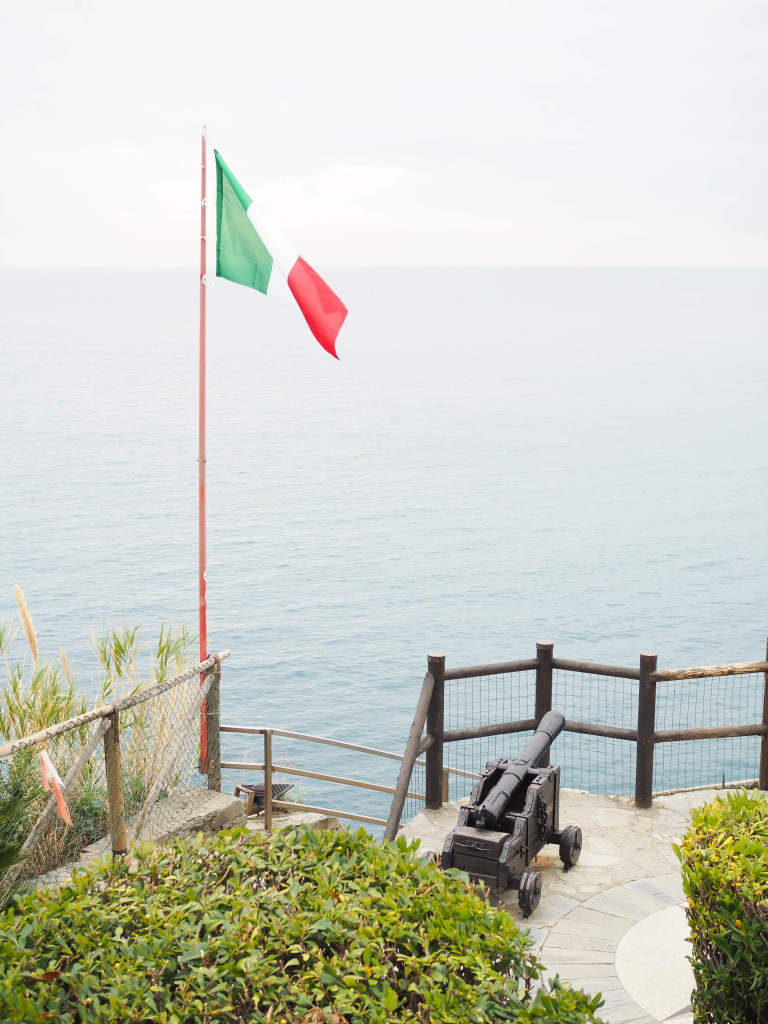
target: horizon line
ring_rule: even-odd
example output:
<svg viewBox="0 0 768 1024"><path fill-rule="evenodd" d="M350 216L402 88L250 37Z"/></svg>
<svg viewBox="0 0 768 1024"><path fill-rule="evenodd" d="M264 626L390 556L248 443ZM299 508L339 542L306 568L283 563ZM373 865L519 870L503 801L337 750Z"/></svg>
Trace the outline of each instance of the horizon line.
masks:
<svg viewBox="0 0 768 1024"><path fill-rule="evenodd" d="M478 271L495 269L516 270L567 270L571 271L590 270L613 271L637 270L692 271L768 271L768 265L738 265L704 264L700 265L666 264L524 264L514 263L462 264L428 263L410 264L393 263L377 264L339 264L321 263L323 270L388 270L392 269L416 271L441 269L446 270ZM140 271L182 271L199 275L199 266L191 264L150 264L68 265L46 264L0 265L0 271Z"/></svg>

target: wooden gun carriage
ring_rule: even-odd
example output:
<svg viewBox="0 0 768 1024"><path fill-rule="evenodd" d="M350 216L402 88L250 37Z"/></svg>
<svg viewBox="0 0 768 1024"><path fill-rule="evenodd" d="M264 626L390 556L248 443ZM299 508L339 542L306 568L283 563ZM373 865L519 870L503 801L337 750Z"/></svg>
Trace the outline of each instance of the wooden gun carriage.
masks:
<svg viewBox="0 0 768 1024"><path fill-rule="evenodd" d="M559 712L551 711L545 714L531 740L511 763L505 757L490 761L472 791L469 803L461 808L457 826L446 838L441 857L442 868L453 867L467 872L472 879L496 890L516 889L523 917L527 918L538 905L541 895L541 874L527 868L546 844L559 844L560 857L566 871L578 861L582 844L582 830L574 825L559 829L560 766L536 767L565 726L565 719Z"/></svg>

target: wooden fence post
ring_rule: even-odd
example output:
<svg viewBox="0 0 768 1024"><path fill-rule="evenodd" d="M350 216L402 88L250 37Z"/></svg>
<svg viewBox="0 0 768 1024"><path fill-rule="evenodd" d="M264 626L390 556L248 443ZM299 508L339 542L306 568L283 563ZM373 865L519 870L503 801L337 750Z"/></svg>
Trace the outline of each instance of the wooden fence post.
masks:
<svg viewBox="0 0 768 1024"><path fill-rule="evenodd" d="M435 682L432 673L428 671L425 675L400 768L384 832L384 838L391 841L396 838L403 810L410 786L413 768L421 748L421 737L428 714Z"/></svg>
<svg viewBox="0 0 768 1024"><path fill-rule="evenodd" d="M635 805L640 808L650 808L652 804L654 749L653 735L655 728L656 684L652 677L657 667L657 654L640 654L640 675L638 701Z"/></svg>
<svg viewBox="0 0 768 1024"><path fill-rule="evenodd" d="M435 680L427 715L426 727L427 733L433 737L434 743L426 750L425 793L425 804L427 809L438 809L442 807L443 785L443 752L444 706L445 654L428 653L428 670Z"/></svg>
<svg viewBox="0 0 768 1024"><path fill-rule="evenodd" d="M768 790L768 731L762 735L761 742L759 772L758 786L760 790ZM764 683L763 706L762 724L768 729L768 670L764 674ZM766 661L768 661L768 641L766 647Z"/></svg>
<svg viewBox="0 0 768 1024"><path fill-rule="evenodd" d="M220 697L221 663L218 658L212 671L214 674L212 683L206 698L207 722L207 761L208 789L217 792L221 792L221 757L220 734Z"/></svg>
<svg viewBox="0 0 768 1024"><path fill-rule="evenodd" d="M127 851L127 836L124 804L122 763L119 733L119 712L115 711L110 716L111 726L104 735L104 748L110 828L113 856L124 856Z"/></svg>
<svg viewBox="0 0 768 1024"><path fill-rule="evenodd" d="M537 656L535 708L534 716L538 726L545 714L552 709L553 659L553 642L536 642ZM550 766L550 755L549 750L537 764L542 767Z"/></svg>

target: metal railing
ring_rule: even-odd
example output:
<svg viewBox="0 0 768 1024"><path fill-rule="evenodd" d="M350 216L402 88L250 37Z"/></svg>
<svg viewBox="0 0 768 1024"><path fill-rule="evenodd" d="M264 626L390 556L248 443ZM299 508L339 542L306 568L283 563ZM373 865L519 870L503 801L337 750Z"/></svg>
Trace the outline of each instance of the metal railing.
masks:
<svg viewBox="0 0 768 1024"><path fill-rule="evenodd" d="M582 696L568 696L577 712L579 704L588 714L566 713L566 733L635 744L634 798L637 807L650 808L654 794L654 757L657 746L695 741L751 737L760 738L755 778L747 783L768 790L768 647L765 661L673 670L658 670L656 654L641 654L638 668L555 658L551 642L537 643L537 658L450 669L446 669L444 654L428 654L428 670L421 689L384 835L392 840L399 826L414 764L419 754L426 752L425 807L437 810L443 803L446 746L534 730L546 712L553 708L553 683L570 675L586 681ZM751 696L758 721L725 724L693 725L656 729L658 710L696 717L696 707L680 693L672 693L667 701L660 701L657 684L669 683L681 688L690 681L720 680L736 677L754 677ZM504 677L506 683L498 706L510 710L510 695L513 691L517 709L527 707L528 716L495 721L445 728L446 694L453 682ZM705 710L713 717L730 715L734 702L728 693L716 700L711 694ZM493 702L483 692L464 708L465 721L480 703L488 716ZM612 718L623 723L588 720L593 702L597 711L592 718ZM616 699L617 686L628 681L630 688ZM682 785L656 791L657 795L690 787ZM535 683L527 686L518 682L535 673ZM592 677L604 680L597 687L591 683ZM613 679L614 701L608 679ZM548 754L541 764L549 764Z"/></svg>
<svg viewBox="0 0 768 1024"><path fill-rule="evenodd" d="M314 735L276 728L222 724L220 730L222 734L259 735L263 738L263 762L221 760L221 769L264 772L264 822L266 832L272 828L274 809L298 812L310 812L382 826L388 824L385 819L352 811L278 799L272 797L272 779L275 772L350 787L394 795L395 787L343 776L297 768L291 765L275 764L272 751L272 737L281 737L305 742L325 745L402 763L405 755L359 744ZM447 797L447 779L452 772L458 775L466 774L457 769L446 767L442 770L441 783ZM404 796L423 802L426 795L407 789ZM412 767L426 768L426 762L414 757Z"/></svg>

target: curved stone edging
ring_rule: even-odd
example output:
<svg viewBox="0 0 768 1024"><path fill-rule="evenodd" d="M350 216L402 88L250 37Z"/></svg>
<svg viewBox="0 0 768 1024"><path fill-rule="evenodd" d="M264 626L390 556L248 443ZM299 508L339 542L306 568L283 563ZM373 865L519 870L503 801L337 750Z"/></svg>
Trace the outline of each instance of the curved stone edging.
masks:
<svg viewBox="0 0 768 1024"><path fill-rule="evenodd" d="M687 828L691 806L711 800L717 791L710 790L658 798L651 809L639 810L629 799L597 796L579 791L561 791L560 825L575 824L581 826L585 842L579 864L565 873L555 847L546 847L533 866L542 872L543 892L541 903L528 921L523 922L515 891L490 894L523 927L527 927L551 978L555 974L590 993L601 993L605 1002L598 1015L609 1024L656 1024L660 1021L686 1024L693 1019L685 1002L672 1008L659 997L659 984L655 977L652 951L629 939L649 918L658 922L660 941L664 935L665 911L684 906L679 864L671 846ZM455 802L435 812L425 810L402 830L408 838L419 838L427 848L440 852L447 832L455 825L460 804ZM684 934L677 921L672 945L665 945L664 968L675 981L675 992L685 991L686 977L691 977Z"/></svg>

